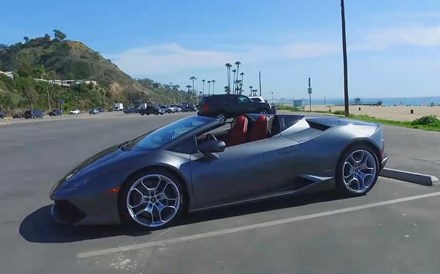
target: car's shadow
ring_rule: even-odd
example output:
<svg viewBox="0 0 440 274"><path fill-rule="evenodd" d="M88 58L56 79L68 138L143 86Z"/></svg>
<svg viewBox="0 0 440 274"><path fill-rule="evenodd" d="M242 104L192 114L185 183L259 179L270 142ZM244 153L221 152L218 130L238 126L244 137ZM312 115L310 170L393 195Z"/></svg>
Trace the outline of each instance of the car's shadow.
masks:
<svg viewBox="0 0 440 274"><path fill-rule="evenodd" d="M111 237L123 235L136 236L144 236L152 233L146 230L132 229L122 226L72 226L59 224L53 221L50 214L50 204L35 211L26 217L21 223L19 228L19 232L22 237L29 242L48 243L57 243L74 242L86 240ZM215 209L188 214L173 226L178 226L237 216L243 216L249 214L305 205L348 198L332 191L301 196L272 199L259 202L255 202L237 206Z"/></svg>
<svg viewBox="0 0 440 274"><path fill-rule="evenodd" d="M47 243L59 243L83 241L84 240L112 237L122 235L127 235L136 236L147 235L151 232L124 228L121 226L73 226L56 223L52 218L50 213L51 209L51 204L40 208L24 218L20 225L19 230L20 235L26 240L30 242Z"/></svg>

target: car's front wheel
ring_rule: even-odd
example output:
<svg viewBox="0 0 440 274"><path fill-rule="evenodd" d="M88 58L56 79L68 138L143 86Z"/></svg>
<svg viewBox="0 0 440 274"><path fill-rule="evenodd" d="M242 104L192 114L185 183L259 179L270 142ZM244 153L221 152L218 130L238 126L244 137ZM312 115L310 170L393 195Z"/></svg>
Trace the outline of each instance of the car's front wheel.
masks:
<svg viewBox="0 0 440 274"><path fill-rule="evenodd" d="M134 179L127 182L123 187L119 201L119 205L122 221L126 224L130 224L149 229L159 229L168 226L180 216L184 207L184 200L185 196L180 181L172 174L162 171L152 171L134 177Z"/></svg>
<svg viewBox="0 0 440 274"><path fill-rule="evenodd" d="M357 196L366 194L371 190L377 181L379 170L379 163L377 155L370 147L363 145L354 145L345 151L341 157L336 170L336 186L339 191L344 194Z"/></svg>

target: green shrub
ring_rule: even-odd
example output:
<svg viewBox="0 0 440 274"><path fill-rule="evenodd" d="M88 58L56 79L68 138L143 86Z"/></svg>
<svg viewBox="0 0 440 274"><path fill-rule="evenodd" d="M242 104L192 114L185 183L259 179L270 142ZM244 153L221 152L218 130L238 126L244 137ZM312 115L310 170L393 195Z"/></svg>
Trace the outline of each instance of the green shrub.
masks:
<svg viewBox="0 0 440 274"><path fill-rule="evenodd" d="M345 111L341 110L337 110L333 112L334 114L339 115L345 115Z"/></svg>
<svg viewBox="0 0 440 274"><path fill-rule="evenodd" d="M425 126L440 126L440 120L434 115L430 115L428 116L424 116L415 120L411 122L411 125L416 126L420 125Z"/></svg>

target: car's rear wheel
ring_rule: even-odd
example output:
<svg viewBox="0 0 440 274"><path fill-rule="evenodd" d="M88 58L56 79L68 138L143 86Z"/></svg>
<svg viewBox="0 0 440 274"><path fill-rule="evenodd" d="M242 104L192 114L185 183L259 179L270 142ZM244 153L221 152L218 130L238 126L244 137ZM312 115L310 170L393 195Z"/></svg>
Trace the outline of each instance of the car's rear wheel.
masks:
<svg viewBox="0 0 440 274"><path fill-rule="evenodd" d="M258 112L261 114L268 114L268 111L264 109L262 109Z"/></svg>
<svg viewBox="0 0 440 274"><path fill-rule="evenodd" d="M363 145L354 145L345 151L341 157L336 170L336 186L339 191L344 194L357 196L366 194L371 190L377 181L379 170L379 163L377 155L370 147Z"/></svg>
<svg viewBox="0 0 440 274"><path fill-rule="evenodd" d="M216 115L216 118L222 121L223 121L227 118L226 117L224 113L220 113Z"/></svg>
<svg viewBox="0 0 440 274"><path fill-rule="evenodd" d="M180 181L171 174L163 171L152 171L138 176L127 182L123 187L119 201L119 207L123 223L152 230L167 227L181 215L184 207L184 200L185 196Z"/></svg>

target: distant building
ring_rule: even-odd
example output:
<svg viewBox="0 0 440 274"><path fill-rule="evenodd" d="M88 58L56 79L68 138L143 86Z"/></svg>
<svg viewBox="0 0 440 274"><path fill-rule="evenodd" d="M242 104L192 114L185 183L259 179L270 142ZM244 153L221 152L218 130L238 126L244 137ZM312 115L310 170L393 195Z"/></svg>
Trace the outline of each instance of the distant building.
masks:
<svg viewBox="0 0 440 274"><path fill-rule="evenodd" d="M8 77L12 79L14 79L14 75L15 73L11 71L6 72L0 71L0 74L6 75Z"/></svg>
<svg viewBox="0 0 440 274"><path fill-rule="evenodd" d="M98 85L96 81L88 80L55 80L37 79L36 77L35 81L48 82L49 84L67 87L71 87L76 85L85 84L91 84L95 86Z"/></svg>

